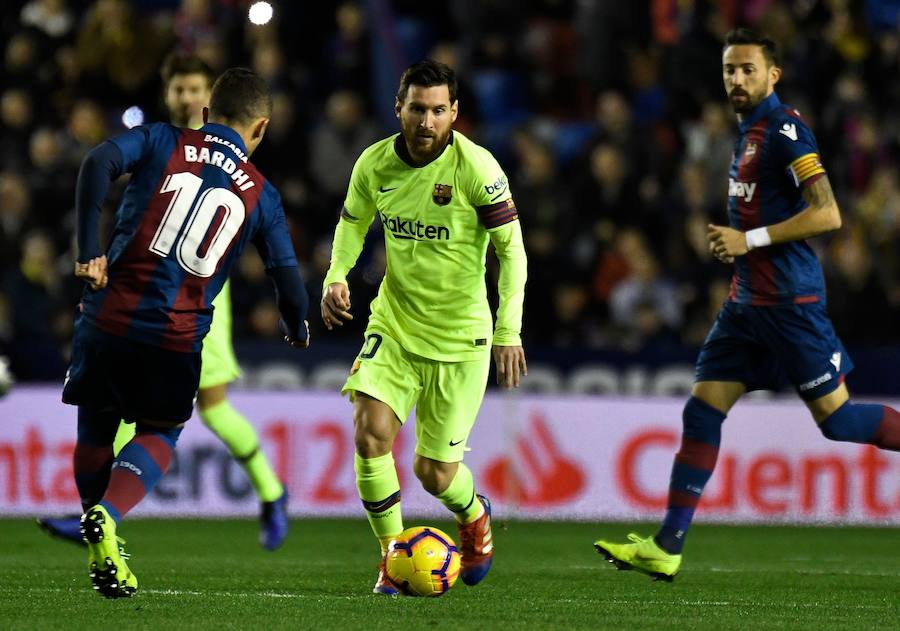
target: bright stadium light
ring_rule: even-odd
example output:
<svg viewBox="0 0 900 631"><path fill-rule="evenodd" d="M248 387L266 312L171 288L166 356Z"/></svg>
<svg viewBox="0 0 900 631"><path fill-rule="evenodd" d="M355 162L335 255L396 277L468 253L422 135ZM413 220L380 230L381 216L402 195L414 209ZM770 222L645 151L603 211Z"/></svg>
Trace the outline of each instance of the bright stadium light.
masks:
<svg viewBox="0 0 900 631"><path fill-rule="evenodd" d="M145 115L142 109L137 106L131 106L124 111L122 115L121 120L124 126L130 129L143 124L145 120Z"/></svg>
<svg viewBox="0 0 900 631"><path fill-rule="evenodd" d="M259 1L250 6L248 14L250 22L256 25L263 25L269 22L273 15L273 7L269 2Z"/></svg>

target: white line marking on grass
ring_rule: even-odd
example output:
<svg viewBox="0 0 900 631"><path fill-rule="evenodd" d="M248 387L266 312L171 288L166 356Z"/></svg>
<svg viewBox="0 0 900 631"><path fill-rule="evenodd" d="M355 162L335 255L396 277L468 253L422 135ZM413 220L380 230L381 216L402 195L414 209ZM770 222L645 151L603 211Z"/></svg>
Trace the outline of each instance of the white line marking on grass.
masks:
<svg viewBox="0 0 900 631"><path fill-rule="evenodd" d="M836 575L895 578L900 576L899 572L858 571L854 570L843 570L835 569L831 570L811 569L792 569L786 568L782 569L770 567L761 567L757 569L749 568L737 568L711 567L707 571L721 573L774 573L824 575Z"/></svg>
<svg viewBox="0 0 900 631"><path fill-rule="evenodd" d="M267 592L244 592L208 591L165 589L139 589L137 595L144 594L180 596L204 596L234 598L252 598L256 597L269 598L300 599L332 599L353 600L369 594L363 592L358 596L347 596L323 594L314 594ZM7 593L33 592L38 593L69 593L79 591L90 593L90 588L72 588L66 589L58 588L23 587L19 588L12 587L0 587L0 594Z"/></svg>
<svg viewBox="0 0 900 631"><path fill-rule="evenodd" d="M759 608L772 609L773 602L739 601L714 601L678 599L666 600L638 600L614 599L606 603L626 606L643 605L670 605L674 604L688 606L732 607ZM842 610L847 609L884 609L883 605L867 604L849 604L841 602L830 603L810 602L791 602L783 603L793 607L808 608L816 608L829 607Z"/></svg>

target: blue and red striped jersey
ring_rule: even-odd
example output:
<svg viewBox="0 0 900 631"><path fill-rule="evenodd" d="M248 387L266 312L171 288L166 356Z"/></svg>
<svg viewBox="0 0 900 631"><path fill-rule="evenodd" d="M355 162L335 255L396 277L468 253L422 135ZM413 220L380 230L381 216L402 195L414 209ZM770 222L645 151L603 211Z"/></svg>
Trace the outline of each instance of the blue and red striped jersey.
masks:
<svg viewBox="0 0 900 631"><path fill-rule="evenodd" d="M178 128L162 122L135 128L109 140L121 152L121 171L133 173L116 214L114 230L107 250L109 283L102 291L85 290L80 307L85 318L101 330L179 352L198 352L212 320L212 302L226 281L231 267L252 240L268 269L297 266L280 197L275 189L247 159L247 150L238 133L224 125L208 124L198 130Z"/></svg>
<svg viewBox="0 0 900 631"><path fill-rule="evenodd" d="M801 191L824 174L815 137L795 109L782 104L774 92L756 106L741 122L729 175L728 214L730 227L743 231L779 223L807 208ZM730 298L734 302L757 305L776 305L825 301L825 286L821 266L812 248L804 241L794 241L751 250L747 255L736 258Z"/></svg>

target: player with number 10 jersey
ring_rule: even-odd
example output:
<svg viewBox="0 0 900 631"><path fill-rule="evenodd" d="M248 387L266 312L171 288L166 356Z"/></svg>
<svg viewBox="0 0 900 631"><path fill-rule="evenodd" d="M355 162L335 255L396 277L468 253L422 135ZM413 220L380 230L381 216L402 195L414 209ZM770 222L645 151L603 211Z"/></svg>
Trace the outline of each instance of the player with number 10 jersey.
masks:
<svg viewBox="0 0 900 631"><path fill-rule="evenodd" d="M84 319L103 331L180 352L198 351L212 320L212 302L226 280L231 266L252 239L269 269L297 265L278 192L247 160L239 135L225 125L209 124L196 131L159 123L136 128L109 140L121 153L123 171L136 171L124 194L108 251L109 285L98 291L86 291L82 301Z"/></svg>
<svg viewBox="0 0 900 631"><path fill-rule="evenodd" d="M183 424L191 415L200 380L201 346L212 320L212 303L227 279L230 268L250 241L255 244L276 287L285 340L297 348L309 343L305 319L307 302L278 193L247 160L264 136L271 112L271 97L264 81L250 70L236 68L224 72L213 87L209 107L210 123L195 131L160 123L133 129L93 148L82 164L76 192L78 255L74 274L88 283L83 295L72 344L72 358L63 391L63 401L78 406L78 438L73 459L76 484L85 513L81 518L81 534L88 546L88 568L94 589L108 598L131 596L138 588L137 578L125 562L116 528L121 519L151 491L168 468ZM126 172L133 174L118 210L111 240L104 254L99 245L98 222L110 182ZM134 437L115 455L112 445L120 419L137 423Z"/></svg>

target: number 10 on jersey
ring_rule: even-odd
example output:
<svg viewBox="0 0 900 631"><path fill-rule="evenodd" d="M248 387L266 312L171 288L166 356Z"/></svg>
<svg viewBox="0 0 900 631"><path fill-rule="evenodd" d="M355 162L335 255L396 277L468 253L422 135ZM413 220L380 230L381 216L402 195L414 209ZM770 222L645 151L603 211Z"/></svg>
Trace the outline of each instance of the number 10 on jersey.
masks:
<svg viewBox="0 0 900 631"><path fill-rule="evenodd" d="M214 274L219 262L245 220L245 207L240 197L226 188L212 187L197 196L203 183L202 178L190 172L181 172L167 176L159 194L174 193L161 222L149 246L149 250L162 257L169 257L174 246L176 259L180 266L188 272L199 277L209 277ZM220 207L224 212L222 220L213 234L207 236ZM198 251L205 240L209 243L205 253L201 256Z"/></svg>

